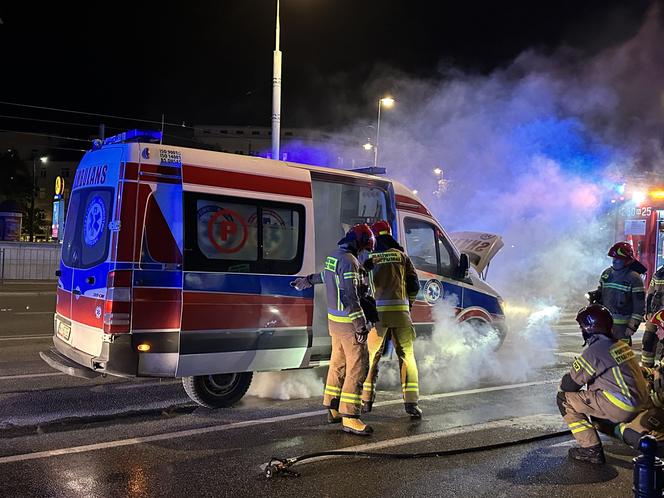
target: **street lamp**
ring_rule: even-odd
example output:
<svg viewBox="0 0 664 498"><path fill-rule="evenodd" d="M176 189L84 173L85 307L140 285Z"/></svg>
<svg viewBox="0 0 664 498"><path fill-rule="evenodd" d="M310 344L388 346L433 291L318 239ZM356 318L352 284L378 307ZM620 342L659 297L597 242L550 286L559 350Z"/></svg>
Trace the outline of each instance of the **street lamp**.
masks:
<svg viewBox="0 0 664 498"><path fill-rule="evenodd" d="M34 234L35 212L35 204L36 182L36 164L37 156L33 156L33 179L31 200L30 221L29 231L30 237L30 242L34 242ZM42 156L38 158L42 164L46 164L48 160L48 156Z"/></svg>
<svg viewBox="0 0 664 498"><path fill-rule="evenodd" d="M379 136L380 127L381 107L383 106L387 108L391 108L394 105L395 101L392 97L386 97L379 99L378 104L377 122L376 131L376 139L374 147L374 167L376 167L378 163L378 158Z"/></svg>
<svg viewBox="0 0 664 498"><path fill-rule="evenodd" d="M271 131L272 135L272 158L278 160L280 153L280 131L281 97L281 82L282 54L279 47L280 37L280 1L277 0L276 11L275 42L275 49L273 53L272 101Z"/></svg>
<svg viewBox="0 0 664 498"><path fill-rule="evenodd" d="M371 141L367 141L367 143L363 144L363 146L364 150L369 151L373 148L373 145L369 142Z"/></svg>

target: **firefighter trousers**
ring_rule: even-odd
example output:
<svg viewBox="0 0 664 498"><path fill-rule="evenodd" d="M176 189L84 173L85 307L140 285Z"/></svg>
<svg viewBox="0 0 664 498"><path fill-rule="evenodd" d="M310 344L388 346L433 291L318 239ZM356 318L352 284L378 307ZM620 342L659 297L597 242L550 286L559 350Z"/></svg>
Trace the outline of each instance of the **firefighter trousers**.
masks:
<svg viewBox="0 0 664 498"><path fill-rule="evenodd" d="M362 387L368 371L369 359L367 344L358 344L355 339L355 334L347 332L335 332L331 331L332 343L332 353L324 393L323 403L325 407L338 410L341 416L347 417L358 418L361 412L361 397Z"/></svg>
<svg viewBox="0 0 664 498"><path fill-rule="evenodd" d="M615 340L620 340L626 343L631 346L632 344L632 337L628 334L632 334L631 330L628 329L626 324L618 324L614 323L612 330L612 335Z"/></svg>
<svg viewBox="0 0 664 498"><path fill-rule="evenodd" d="M419 398L418 372L414 352L415 331L412 325L404 327L381 327L379 323L369 334L367 343L369 347L369 372L363 387L362 400L366 402L373 402L375 397L375 391L378 372L379 362L385 347L386 341L391 337L399 360L404 403L417 403Z"/></svg>
<svg viewBox="0 0 664 498"><path fill-rule="evenodd" d="M645 325L645 329L642 340L641 362L643 366L649 367L653 367L655 362L656 349L659 342L659 340L656 334L657 326L647 322Z"/></svg>
<svg viewBox="0 0 664 498"><path fill-rule="evenodd" d="M557 401L560 412L575 438L581 447L591 447L600 444L600 440L596 430L590 422L589 417L607 420L614 423L628 422L636 416L636 411L627 411L617 406L607 398L602 390L592 390L594 391L558 392Z"/></svg>

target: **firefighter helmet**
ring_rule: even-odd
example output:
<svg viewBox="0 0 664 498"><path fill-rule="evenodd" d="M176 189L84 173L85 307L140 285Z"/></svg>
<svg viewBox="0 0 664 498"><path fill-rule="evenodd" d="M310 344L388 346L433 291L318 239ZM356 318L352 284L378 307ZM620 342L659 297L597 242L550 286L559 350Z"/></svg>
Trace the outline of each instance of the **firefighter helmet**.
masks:
<svg viewBox="0 0 664 498"><path fill-rule="evenodd" d="M375 238L371 229L368 225L363 223L364 224L357 224L350 228L344 237L337 243L340 245L346 243L352 244L359 253L364 250L371 251L375 248Z"/></svg>
<svg viewBox="0 0 664 498"><path fill-rule="evenodd" d="M653 314L653 315L649 321L649 323L654 325L658 327L659 328L664 330L664 308L661 308L660 310Z"/></svg>
<svg viewBox="0 0 664 498"><path fill-rule="evenodd" d="M621 259L628 263L636 259L634 253L632 246L627 242L618 242L611 247L608 252L608 256L614 258Z"/></svg>
<svg viewBox="0 0 664 498"><path fill-rule="evenodd" d="M576 319L582 330L582 334L586 342L591 335L598 334L605 335L611 338L611 333L613 325L613 319L609 310L601 304L591 304L579 310Z"/></svg>
<svg viewBox="0 0 664 498"><path fill-rule="evenodd" d="M392 235L391 227L389 223L385 220L379 220L371 225L371 229L376 238L381 235Z"/></svg>

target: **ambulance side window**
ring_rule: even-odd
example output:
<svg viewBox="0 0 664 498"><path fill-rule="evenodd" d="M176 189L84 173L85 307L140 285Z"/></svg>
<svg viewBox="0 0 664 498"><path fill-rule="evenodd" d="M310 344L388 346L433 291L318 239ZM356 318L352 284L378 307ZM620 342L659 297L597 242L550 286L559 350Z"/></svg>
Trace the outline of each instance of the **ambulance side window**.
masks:
<svg viewBox="0 0 664 498"><path fill-rule="evenodd" d="M303 258L305 209L303 205L185 192L185 251L184 264L185 270L212 271L244 273L294 274L300 270Z"/></svg>
<svg viewBox="0 0 664 498"><path fill-rule="evenodd" d="M456 266L456 261L449 243L445 238L443 234L436 226L423 220L412 218L406 218L404 221L406 245L406 251L414 265L417 269L431 273L452 277Z"/></svg>

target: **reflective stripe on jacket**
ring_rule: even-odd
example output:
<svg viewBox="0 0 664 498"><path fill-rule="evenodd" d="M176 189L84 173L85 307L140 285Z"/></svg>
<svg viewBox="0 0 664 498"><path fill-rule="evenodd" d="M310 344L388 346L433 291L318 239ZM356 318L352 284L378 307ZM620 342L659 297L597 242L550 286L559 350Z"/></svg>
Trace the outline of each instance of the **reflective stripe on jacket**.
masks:
<svg viewBox="0 0 664 498"><path fill-rule="evenodd" d="M600 278L601 304L607 307L612 314L615 325L626 325L631 318L641 323L644 320L645 308L645 291L642 279L638 273L628 268L616 270L609 266L602 274Z"/></svg>
<svg viewBox="0 0 664 498"><path fill-rule="evenodd" d="M636 412L642 409L649 399L649 390L645 379L640 369L636 356L630 346L622 341L616 341L604 335L595 334L590 337L587 346L573 364L570 373L572 380L579 385L587 385L588 390L601 390L603 394L611 403L625 411Z"/></svg>
<svg viewBox="0 0 664 498"><path fill-rule="evenodd" d="M664 302L664 266L662 266L652 276L648 290L647 297L647 312L653 313L659 310Z"/></svg>
<svg viewBox="0 0 664 498"><path fill-rule="evenodd" d="M323 271L310 277L311 284L325 283L328 304L327 309L329 322L334 323L334 330L354 333L367 326L366 319L361 307L357 289L360 279L358 259L342 244L336 251L326 258Z"/></svg>
<svg viewBox="0 0 664 498"><path fill-rule="evenodd" d="M381 325L385 327L400 326L406 326L412 323L410 316L410 306L415 300L419 291L419 279L410 258L402 251L396 248L391 248L384 251L372 253L369 257L374 265L370 273L370 284L376 303Z"/></svg>

